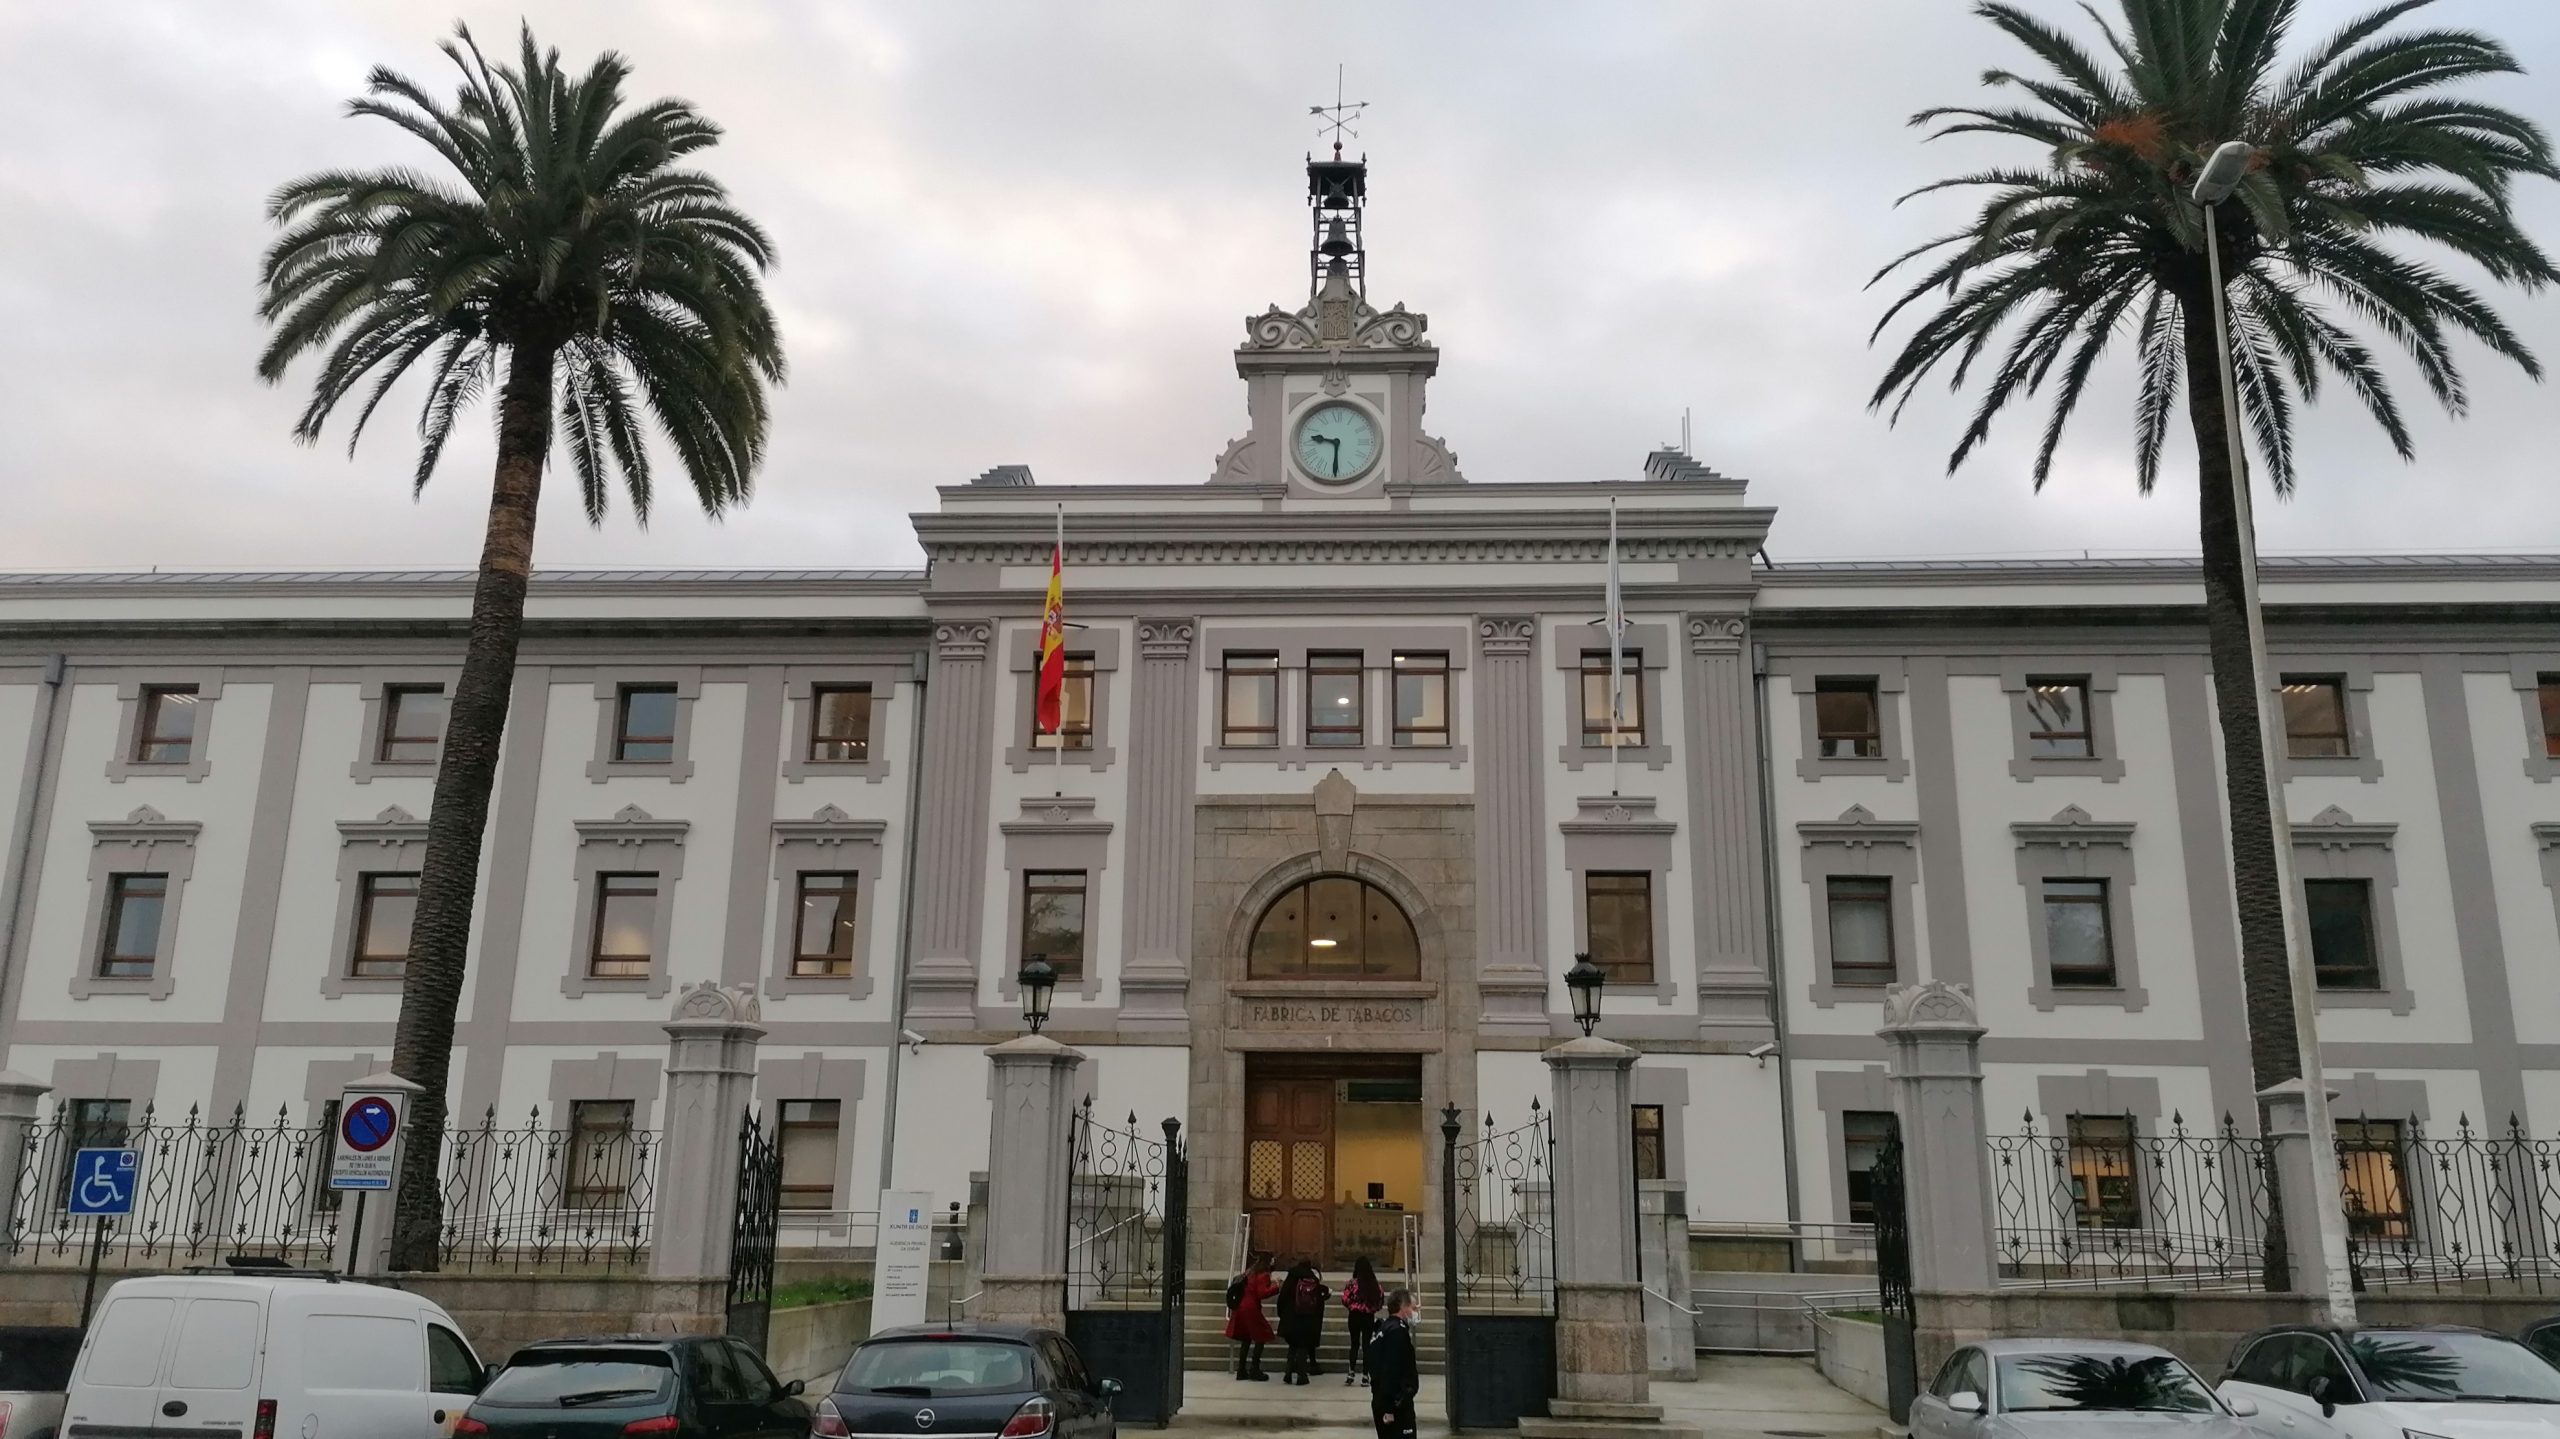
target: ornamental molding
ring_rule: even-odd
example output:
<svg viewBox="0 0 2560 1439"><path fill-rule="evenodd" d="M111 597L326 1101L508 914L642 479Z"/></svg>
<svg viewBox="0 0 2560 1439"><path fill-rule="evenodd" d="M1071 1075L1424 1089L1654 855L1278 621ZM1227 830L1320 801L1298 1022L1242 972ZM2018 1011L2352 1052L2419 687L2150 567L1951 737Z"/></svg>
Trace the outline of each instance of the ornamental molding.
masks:
<svg viewBox="0 0 2560 1439"><path fill-rule="evenodd" d="M1246 338L1238 353L1326 353L1337 358L1345 351L1436 350L1425 337L1428 316L1410 311L1400 302L1381 312L1363 298L1346 293L1339 295L1319 295L1298 311L1283 311L1277 304L1245 320Z"/></svg>
<svg viewBox="0 0 2560 1439"><path fill-rule="evenodd" d="M340 821L337 826L342 838L342 847L369 843L391 848L425 841L428 825L397 804L386 807L371 821Z"/></svg>
<svg viewBox="0 0 2560 1439"><path fill-rule="evenodd" d="M1803 821L1796 826L1801 840L1805 845L1834 845L1857 849L1870 849L1880 846L1913 847L1920 827L1916 821L1884 821L1878 819L1862 805L1851 805L1836 821Z"/></svg>
<svg viewBox="0 0 2560 1439"><path fill-rule="evenodd" d="M937 658L952 661L984 661L992 637L993 623L985 620L945 621L935 626L934 637ZM1032 547L1020 546L1027 554Z"/></svg>
<svg viewBox="0 0 2560 1439"><path fill-rule="evenodd" d="M2014 823L2010 826L2018 848L2053 847L2071 849L2085 849L2095 846L2129 848L2134 829L2133 822L2099 822L2078 805L2067 805L2049 821Z"/></svg>
<svg viewBox="0 0 2560 1439"><path fill-rule="evenodd" d="M1465 483L1465 478L1459 469L1456 454L1438 437L1424 433L1417 435L1419 451L1410 479L1418 484Z"/></svg>
<svg viewBox="0 0 2560 1439"><path fill-rule="evenodd" d="M1210 480L1211 484L1250 482L1255 479L1253 456L1255 443L1251 434L1231 441L1220 454L1214 463Z"/></svg>
<svg viewBox="0 0 2560 1439"><path fill-rule="evenodd" d="M626 806L608 820L583 820L574 822L582 845L599 844L634 847L652 843L682 844L689 830L689 822L681 819L661 820L635 804Z"/></svg>
<svg viewBox="0 0 2560 1439"><path fill-rule="evenodd" d="M1880 1035L1890 1038L1894 1031L1959 1031L1984 1032L1977 1005L1968 986L1934 979L1892 990L1885 997Z"/></svg>
<svg viewBox="0 0 2560 1439"><path fill-rule="evenodd" d="M1082 564L1243 566L1247 565L1354 564L1404 566L1439 563L1596 563L1607 559L1606 539L1525 535L1516 537L1462 538L1188 539L1077 539L1075 558ZM1626 562L1671 562L1702 559L1748 559L1759 543L1749 538L1673 537L1653 539L1622 539L1619 558ZM930 544L933 557L957 564L1046 565L1052 554L1047 540L1001 541L956 540ZM936 628L937 647L951 657L979 658L959 653L974 643L982 655L985 625L979 622L974 642L958 632L970 626L949 623Z"/></svg>
<svg viewBox="0 0 2560 1439"><path fill-rule="evenodd" d="M1480 651L1487 657L1525 657L1533 652L1538 625L1534 617L1512 616L1491 616L1479 620L1477 630Z"/></svg>
<svg viewBox="0 0 2560 1439"><path fill-rule="evenodd" d="M1692 655L1738 654L1745 640L1747 623L1742 616L1704 616L1694 615L1687 618L1685 628Z"/></svg>
<svg viewBox="0 0 2560 1439"><path fill-rule="evenodd" d="M1656 813L1657 799L1646 796L1579 797L1575 818L1560 822L1561 833L1571 836L1669 836L1677 832L1676 822L1658 818Z"/></svg>
<svg viewBox="0 0 2560 1439"><path fill-rule="evenodd" d="M2389 822L2359 822L2339 806L2331 805L2308 821L2290 826L2295 847L2323 850L2344 850L2362 847L2390 849L2396 834L2397 824Z"/></svg>
<svg viewBox="0 0 2560 1439"><path fill-rule="evenodd" d="M1109 835L1112 823L1097 817L1096 801L1092 796L1059 796L1023 798L1018 819L1000 822L999 832L1008 836L1047 835L1097 837Z"/></svg>
<svg viewBox="0 0 2560 1439"><path fill-rule="evenodd" d="M123 844L147 845L158 842L193 842L203 829L200 821L172 821L154 807L146 804L135 807L123 821L93 821L89 823L94 845Z"/></svg>
<svg viewBox="0 0 2560 1439"><path fill-rule="evenodd" d="M1141 660L1187 661L1191 655L1196 634L1196 621L1189 619L1139 620L1136 627L1139 652Z"/></svg>
<svg viewBox="0 0 2560 1439"><path fill-rule="evenodd" d="M771 827L777 842L811 843L834 848L850 843L877 846L883 839L887 826L885 821L874 819L855 819L835 804L822 805L807 820L776 820Z"/></svg>
<svg viewBox="0 0 2560 1439"><path fill-rule="evenodd" d="M706 980L682 989L673 1007L671 1021L688 1024L758 1024L761 1019L761 1003L755 988L750 985L725 986L716 981Z"/></svg>

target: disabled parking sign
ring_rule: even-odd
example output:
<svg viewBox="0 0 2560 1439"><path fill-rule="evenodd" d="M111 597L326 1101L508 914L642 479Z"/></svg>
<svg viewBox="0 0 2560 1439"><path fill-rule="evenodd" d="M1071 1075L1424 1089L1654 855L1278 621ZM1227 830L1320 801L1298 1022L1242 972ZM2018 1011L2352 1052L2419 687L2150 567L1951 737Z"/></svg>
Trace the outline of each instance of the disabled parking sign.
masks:
<svg viewBox="0 0 2560 1439"><path fill-rule="evenodd" d="M138 1152L127 1148L84 1148L76 1151L66 1209L71 1216L127 1217L133 1212L138 1176Z"/></svg>
<svg viewBox="0 0 2560 1439"><path fill-rule="evenodd" d="M332 1190L389 1191L396 1170L397 1140L404 1120L406 1095L395 1092L353 1095L342 1105L328 1185Z"/></svg>

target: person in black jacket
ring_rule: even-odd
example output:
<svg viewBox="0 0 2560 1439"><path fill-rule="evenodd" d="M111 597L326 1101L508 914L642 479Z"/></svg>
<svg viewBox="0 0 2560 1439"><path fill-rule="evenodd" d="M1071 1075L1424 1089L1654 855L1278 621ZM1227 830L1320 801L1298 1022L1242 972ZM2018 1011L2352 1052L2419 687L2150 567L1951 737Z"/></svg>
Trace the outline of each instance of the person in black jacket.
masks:
<svg viewBox="0 0 2560 1439"><path fill-rule="evenodd" d="M1410 1291L1399 1288L1387 1294L1385 1316L1370 1337L1366 1366L1372 1378L1372 1413L1378 1439L1414 1439L1418 1422L1416 1408L1419 1386L1418 1364L1412 1330L1414 1303Z"/></svg>
<svg viewBox="0 0 2560 1439"><path fill-rule="evenodd" d="M1315 1353L1320 1344L1323 1319L1332 1297L1310 1258L1300 1258L1281 1285L1278 1302L1279 1333L1287 1345L1288 1360L1283 1382L1300 1386L1311 1382Z"/></svg>

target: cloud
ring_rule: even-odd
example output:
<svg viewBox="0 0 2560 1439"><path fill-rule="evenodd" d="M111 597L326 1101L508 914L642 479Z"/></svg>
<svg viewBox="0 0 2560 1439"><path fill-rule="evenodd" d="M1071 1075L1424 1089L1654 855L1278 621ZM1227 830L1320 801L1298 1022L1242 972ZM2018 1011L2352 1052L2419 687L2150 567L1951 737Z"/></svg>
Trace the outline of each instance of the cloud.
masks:
<svg viewBox="0 0 2560 1439"><path fill-rule="evenodd" d="M1627 478L1691 409L1697 452L1781 510L1773 548L1784 557L2191 548L2193 483L2178 474L2150 501L2133 496L2124 373L2101 379L2043 496L2025 478L2039 415L2022 411L1959 476L1941 474L1971 398L1927 394L1894 429L1863 405L1883 358L1865 343L1879 301L1860 287L1882 260L1956 220L1963 203L1892 198L1988 152L1924 143L1903 121L1920 106L1964 100L2006 43L1952 0L1338 6L969 0L927 5L808 0L545 0L533 19L574 60L610 45L633 59L641 94L684 94L729 129L708 163L779 240L773 290L795 361L755 503L715 525L666 496L652 526L585 526L566 484L552 486L539 548L547 563L893 565L917 559L902 517L994 463L1028 462L1045 481L1197 483L1245 417L1230 356L1244 314L1304 296L1306 106L1330 96L1337 62L1370 110L1372 294L1427 312L1444 356L1430 417L1476 481ZM408 415L386 411L354 456L288 440L302 390L257 383L253 284L265 194L286 177L328 165L416 161L413 141L338 111L376 62L440 85L451 0L348 5L315 0L138 1L0 11L0 212L1 566L467 563L477 551L489 455L485 425L460 435L423 500L411 501ZM2404 467L2353 410L2332 400L2305 420L2303 495L2263 517L2270 549L2449 548L2540 544L2560 515L2548 481L2553 392L2473 354L2474 414L2458 423L2413 407L2421 461ZM2535 73L2493 92L2560 130L2560 9L2530 0L2448 0L2436 17L2501 33ZM2544 356L2560 363L2560 298L2501 295L2501 307ZM512 46L517 11L471 0L458 7L487 44ZM2530 186L2520 211L2539 235L2560 237L2560 186ZM2361 7L2313 0L2306 38Z"/></svg>

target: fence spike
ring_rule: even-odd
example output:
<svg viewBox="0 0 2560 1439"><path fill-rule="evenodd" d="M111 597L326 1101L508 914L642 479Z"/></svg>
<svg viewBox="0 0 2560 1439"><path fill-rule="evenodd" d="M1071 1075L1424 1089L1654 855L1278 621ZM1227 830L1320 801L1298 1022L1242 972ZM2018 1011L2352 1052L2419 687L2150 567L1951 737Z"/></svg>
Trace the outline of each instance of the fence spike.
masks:
<svg viewBox="0 0 2560 1439"><path fill-rule="evenodd" d="M1134 1111L1134 1107L1129 1111L1126 1122L1129 1128L1134 1132L1137 1127L1137 1120Z"/></svg>

